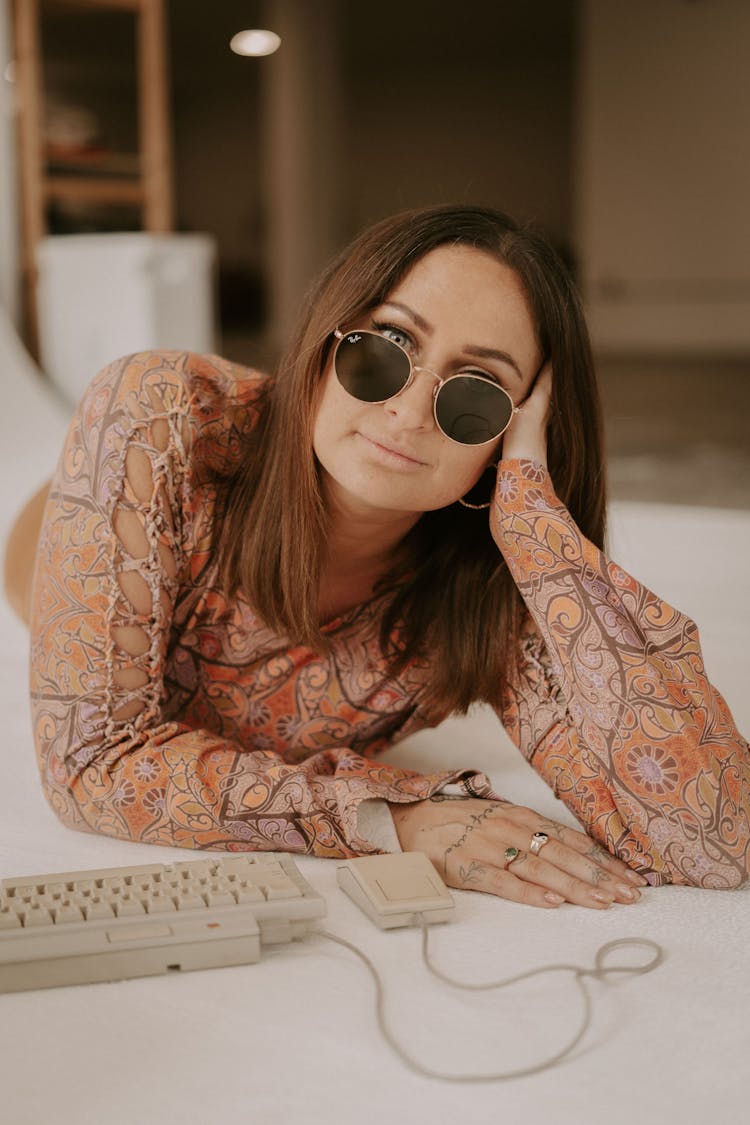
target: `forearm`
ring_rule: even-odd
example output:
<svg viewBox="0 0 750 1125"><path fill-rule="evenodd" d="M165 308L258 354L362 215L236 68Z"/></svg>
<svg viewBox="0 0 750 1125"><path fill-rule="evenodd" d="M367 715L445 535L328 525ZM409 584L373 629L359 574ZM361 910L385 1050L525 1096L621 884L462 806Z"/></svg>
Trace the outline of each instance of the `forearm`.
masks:
<svg viewBox="0 0 750 1125"><path fill-rule="evenodd" d="M71 827L144 843L206 849L282 850L335 858L357 855L379 850L370 838L368 817L361 815L364 806L373 801L389 801L392 807L427 799L436 789L465 775L456 772L425 775L368 760L346 747L322 751L297 764L286 763L274 753L244 748L235 742L176 723L164 723L132 739L79 749L65 746L62 728L55 737L38 741L43 791L60 818ZM49 723L37 722L38 731L51 730ZM38 720L46 708L37 708Z"/></svg>
<svg viewBox="0 0 750 1125"><path fill-rule="evenodd" d="M553 493L547 476L531 464L517 463L506 466L504 507L495 515L495 536L544 644L527 643L522 679L501 718L534 766L592 835L636 867L651 872L653 882L684 882L707 886L735 886L747 876L750 755L722 699L705 676L696 626L612 563L582 535Z"/></svg>

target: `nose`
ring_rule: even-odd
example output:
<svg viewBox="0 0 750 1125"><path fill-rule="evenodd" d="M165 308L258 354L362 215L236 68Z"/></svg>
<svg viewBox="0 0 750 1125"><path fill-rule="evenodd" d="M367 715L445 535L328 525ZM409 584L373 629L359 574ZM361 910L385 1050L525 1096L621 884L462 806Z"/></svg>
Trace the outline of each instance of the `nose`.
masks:
<svg viewBox="0 0 750 1125"><path fill-rule="evenodd" d="M441 378L436 373L427 368L415 366L409 382L401 392L384 404L386 411L397 419L405 429L428 429L434 427L434 396Z"/></svg>

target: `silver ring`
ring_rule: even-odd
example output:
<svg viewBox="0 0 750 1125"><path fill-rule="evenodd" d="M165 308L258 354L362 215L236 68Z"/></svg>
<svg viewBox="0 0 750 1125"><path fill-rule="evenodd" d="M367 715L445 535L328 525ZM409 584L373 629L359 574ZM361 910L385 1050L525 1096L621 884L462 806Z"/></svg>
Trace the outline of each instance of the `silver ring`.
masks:
<svg viewBox="0 0 750 1125"><path fill-rule="evenodd" d="M549 840L549 836L542 832L535 832L532 836L529 850L531 854L538 855L541 849Z"/></svg>

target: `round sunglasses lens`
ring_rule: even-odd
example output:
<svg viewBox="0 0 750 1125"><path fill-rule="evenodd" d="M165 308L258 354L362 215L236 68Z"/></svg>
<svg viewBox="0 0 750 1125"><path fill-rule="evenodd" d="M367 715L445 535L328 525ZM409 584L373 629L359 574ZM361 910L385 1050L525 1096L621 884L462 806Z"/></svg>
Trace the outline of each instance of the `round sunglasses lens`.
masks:
<svg viewBox="0 0 750 1125"><path fill-rule="evenodd" d="M404 388L409 378L410 366L408 356L396 345L387 339L370 332L352 332L342 338L338 344L335 356L335 367L337 378L344 389L355 398L365 402L382 402L392 397Z"/></svg>
<svg viewBox="0 0 750 1125"><path fill-rule="evenodd" d="M471 376L455 376L446 381L439 390L436 401L436 414L439 425L445 434L457 442L468 445L481 444L499 436L507 426L512 415L512 403L508 394L498 385L486 380Z"/></svg>

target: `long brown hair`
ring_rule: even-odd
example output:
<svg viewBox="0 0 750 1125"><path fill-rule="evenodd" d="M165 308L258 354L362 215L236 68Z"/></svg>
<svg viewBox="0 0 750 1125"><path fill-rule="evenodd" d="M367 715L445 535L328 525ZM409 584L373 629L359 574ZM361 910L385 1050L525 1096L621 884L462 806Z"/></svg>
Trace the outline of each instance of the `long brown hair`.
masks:
<svg viewBox="0 0 750 1125"><path fill-rule="evenodd" d="M557 493L586 537L603 546L606 501L601 417L590 346L579 298L568 272L546 238L497 211L484 207L441 206L400 213L369 228L330 264L308 296L295 334L268 388L260 423L252 434L240 467L229 483L219 550L221 579L230 594L240 588L269 627L320 652L329 647L318 618L318 593L327 522L312 434L317 400L335 327L351 323L384 300L416 260L443 244L464 244L488 253L514 270L524 286L542 354L553 366L553 410L547 433L549 471ZM519 593L490 534L487 515L455 504L423 515L405 541L406 578L402 575L382 621L381 644L392 675L414 656L429 651L434 674L429 696L437 712L464 711L476 700L498 705L515 669L524 607Z"/></svg>

